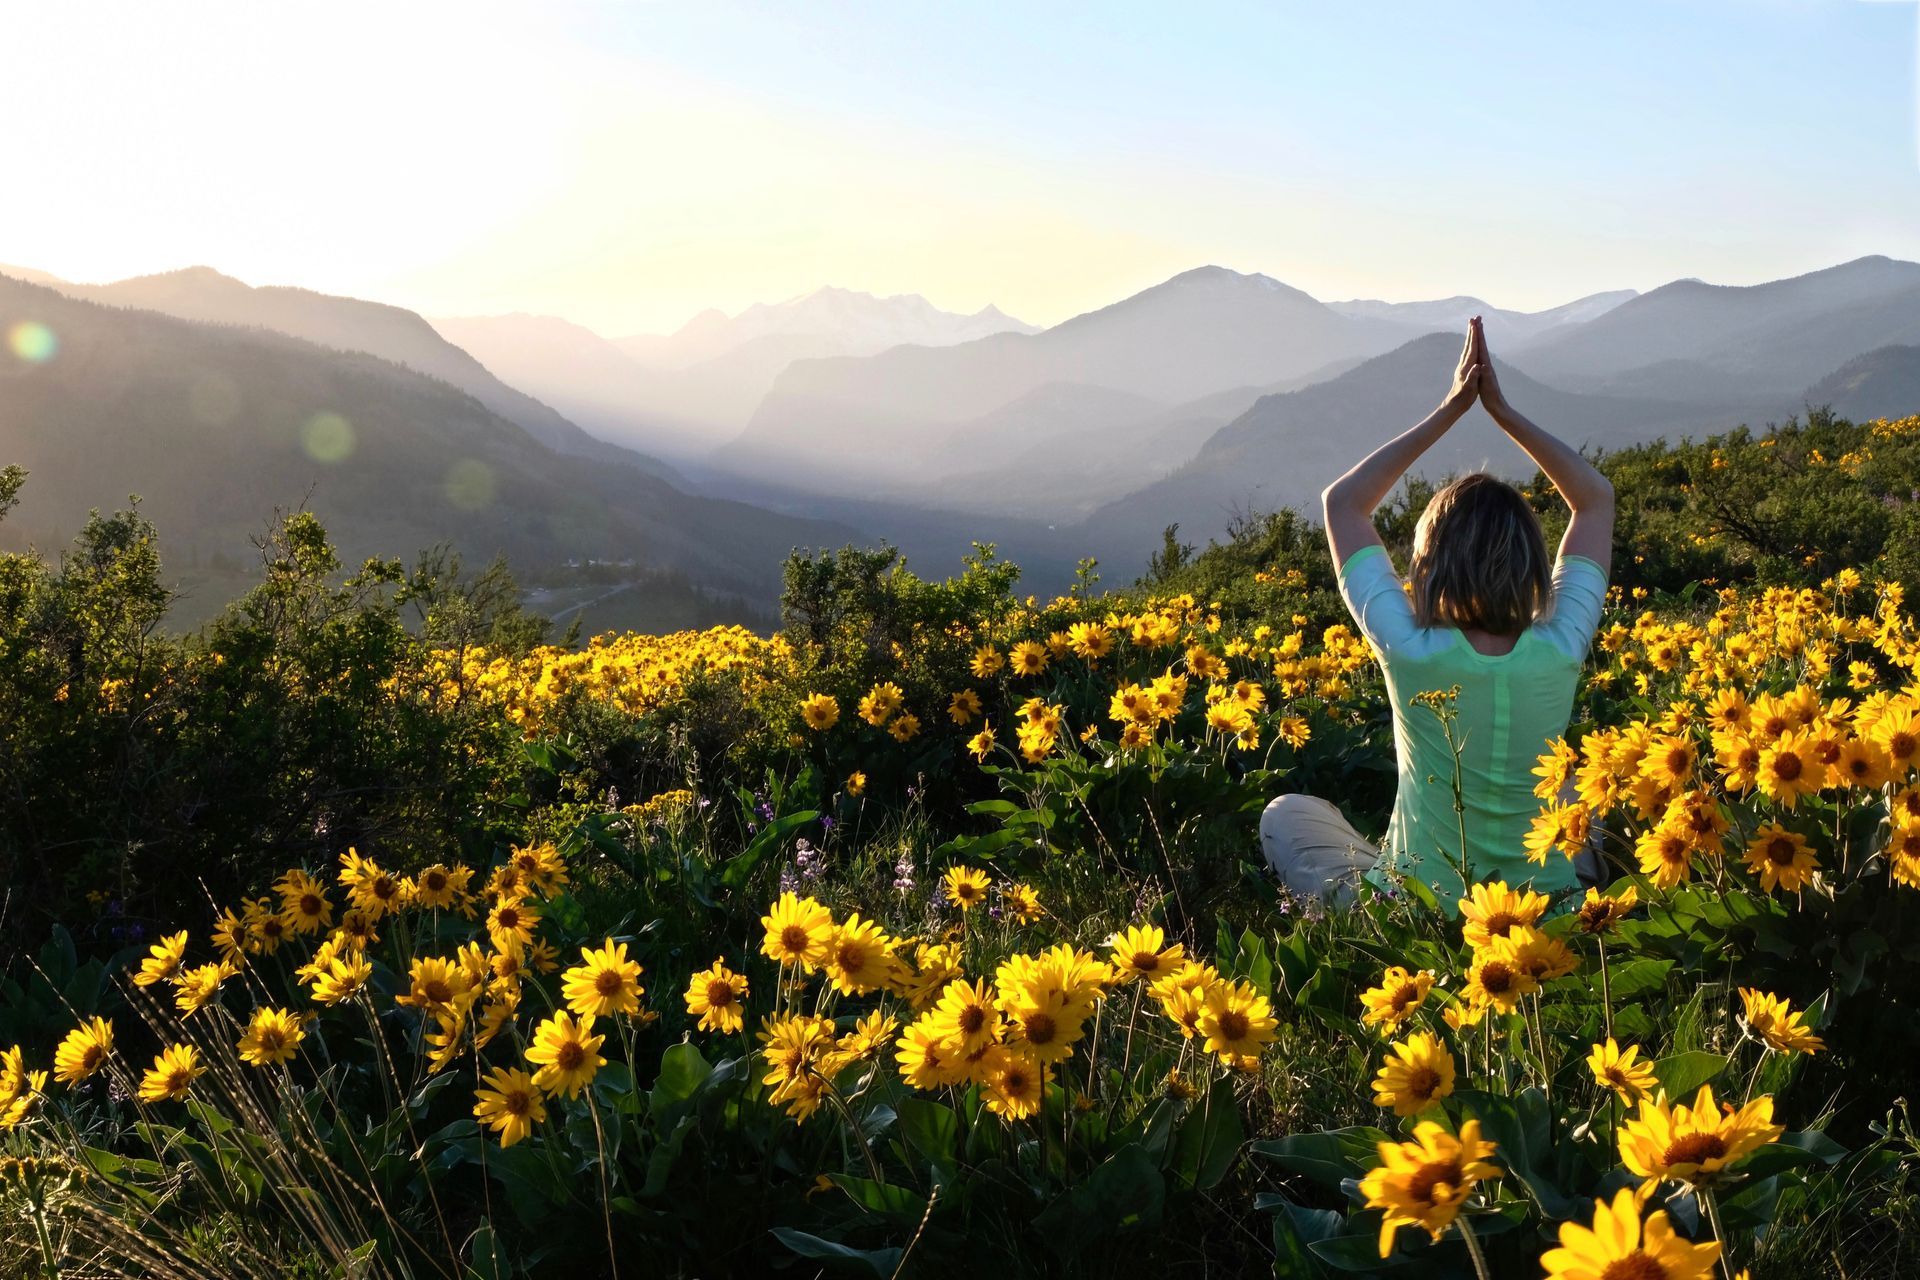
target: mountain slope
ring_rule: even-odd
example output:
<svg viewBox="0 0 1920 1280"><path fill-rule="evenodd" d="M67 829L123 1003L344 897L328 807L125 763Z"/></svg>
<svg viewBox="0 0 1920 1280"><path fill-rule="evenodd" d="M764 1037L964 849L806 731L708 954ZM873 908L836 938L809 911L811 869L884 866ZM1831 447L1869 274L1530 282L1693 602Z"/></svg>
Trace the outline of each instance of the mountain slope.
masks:
<svg viewBox="0 0 1920 1280"><path fill-rule="evenodd" d="M1526 341L1563 326L1587 322L1638 296L1634 289L1593 294L1545 311L1529 313L1495 308L1471 296L1407 303L1361 300L1329 302L1329 306L1343 314L1399 321L1434 330L1460 330L1474 314L1482 316L1491 341L1504 345Z"/></svg>
<svg viewBox="0 0 1920 1280"><path fill-rule="evenodd" d="M1123 568L1136 567L1167 524L1180 523L1183 537L1200 540L1221 534L1235 510L1269 510L1288 505L1315 514L1320 490L1377 444L1421 419L1437 404L1459 355L1459 342L1449 334L1424 336L1331 380L1285 394L1268 396L1211 436L1191 461L1161 480L1095 511L1079 528L1090 553ZM1574 394L1552 389L1500 360L1501 382L1511 400L1548 430L1575 445L1615 446L1668 435L1731 427L1753 407L1732 405L1716 409L1661 401ZM1419 470L1431 476L1484 465L1509 476L1532 475L1533 465L1477 406L1420 461Z"/></svg>
<svg viewBox="0 0 1920 1280"><path fill-rule="evenodd" d="M1836 414L1857 422L1878 418L1903 418L1920 412L1920 346L1887 346L1855 358L1809 388L1804 397L1807 405L1830 407Z"/></svg>
<svg viewBox="0 0 1920 1280"><path fill-rule="evenodd" d="M868 358L799 361L783 372L740 438L716 454L716 461L744 471L777 467L802 483L828 485L908 478L920 445L1049 383L1088 384L1165 403L1179 403L1237 386L1265 384L1397 345L1420 330L1391 321L1341 315L1303 293L1268 278L1209 267L1190 271L1101 310L1081 315L1035 335L1002 334L946 348L898 347Z"/></svg>
<svg viewBox="0 0 1920 1280"><path fill-rule="evenodd" d="M204 325L149 312L105 307L12 279L0 278L0 330L24 320L46 325L59 339L53 358L32 365L0 350L0 460L24 464L32 473L20 508L0 532L48 541L70 535L91 506L110 510L138 492L173 555L249 557L248 543L278 508L307 504L324 518L349 560L451 542L472 561L505 552L523 577L537 578L570 560L597 559L681 572L711 589L767 600L776 591L782 557L792 546L842 542L855 535L849 529L685 494L655 476L557 453L470 396L440 381L366 354L328 350L268 331Z"/></svg>
<svg viewBox="0 0 1920 1280"><path fill-rule="evenodd" d="M1793 393L1863 351L1889 344L1920 341L1920 265L1872 256L1794 278L1743 287L1709 285L1695 280L1677 281L1634 298L1586 324L1551 333L1512 350L1538 377L1572 387L1615 391L1643 386L1670 388L1714 378L1746 387L1750 392Z"/></svg>
<svg viewBox="0 0 1920 1280"><path fill-rule="evenodd" d="M544 403L500 380L471 355L448 342L417 313L389 305L282 286L253 287L204 266L96 285L62 282L54 286L74 297L103 304L154 311L187 320L269 330L328 348L372 354L453 385L556 451L668 473L660 462L595 438Z"/></svg>

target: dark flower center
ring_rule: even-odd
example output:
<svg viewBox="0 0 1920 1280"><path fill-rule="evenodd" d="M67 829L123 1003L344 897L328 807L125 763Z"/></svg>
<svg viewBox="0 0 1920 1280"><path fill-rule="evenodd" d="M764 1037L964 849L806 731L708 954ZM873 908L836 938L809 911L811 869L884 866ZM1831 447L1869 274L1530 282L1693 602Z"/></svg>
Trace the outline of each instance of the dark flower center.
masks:
<svg viewBox="0 0 1920 1280"><path fill-rule="evenodd" d="M1417 1204L1434 1205L1436 1191L1451 1193L1460 1185L1462 1174L1457 1158L1424 1164L1414 1174L1408 1184L1408 1197Z"/></svg>
<svg viewBox="0 0 1920 1280"><path fill-rule="evenodd" d="M1724 1157L1728 1149L1722 1138L1716 1134L1699 1133L1680 1136L1669 1144L1663 1154L1663 1164L1669 1167L1681 1165L1703 1165L1710 1161Z"/></svg>

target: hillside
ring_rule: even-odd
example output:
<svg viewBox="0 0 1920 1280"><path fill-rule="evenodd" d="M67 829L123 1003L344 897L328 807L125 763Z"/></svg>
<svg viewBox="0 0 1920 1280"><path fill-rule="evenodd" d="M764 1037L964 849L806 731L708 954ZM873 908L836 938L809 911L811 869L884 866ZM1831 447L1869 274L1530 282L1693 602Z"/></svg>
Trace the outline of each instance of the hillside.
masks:
<svg viewBox="0 0 1920 1280"><path fill-rule="evenodd" d="M1319 491L1377 443L1420 420L1435 406L1459 355L1459 341L1451 335L1433 333L1330 380L1289 393L1267 396L1213 434L1190 461L1169 475L1094 512L1077 530L1089 549L1120 568L1136 568L1165 526L1179 522L1184 539L1199 541L1221 534L1235 511L1264 511L1286 506L1316 513ZM1698 433L1731 425L1751 409L1733 404L1714 410L1673 402L1564 392L1545 385L1500 360L1502 386L1513 402L1551 431L1574 445L1614 447L1671 434ZM1430 475L1485 465L1499 474L1532 475L1532 465L1477 405L1421 462L1420 470Z"/></svg>
<svg viewBox="0 0 1920 1280"><path fill-rule="evenodd" d="M269 330L332 349L369 353L452 385L556 451L671 475L660 461L595 438L548 405L500 379L473 356L443 338L418 314L396 306L281 286L253 287L204 266L96 285L55 282L54 287L74 297L113 306L136 308L200 322Z"/></svg>
<svg viewBox="0 0 1920 1280"><path fill-rule="evenodd" d="M35 365L1 354L0 457L31 470L24 500L5 526L7 535L59 546L91 508L113 509L137 492L177 563L251 560L250 542L277 508L307 504L327 522L349 559L451 542L473 562L504 552L524 579L538 581L572 559L632 562L635 570L677 570L705 589L769 601L777 588L781 560L792 546L842 542L856 536L847 528L689 495L644 472L558 454L463 391L370 355L326 349L266 331L203 325L149 312L104 307L17 280L0 277L0 330L26 320L46 326L59 341L53 357Z"/></svg>
<svg viewBox="0 0 1920 1280"><path fill-rule="evenodd" d="M1891 343L1920 343L1920 264L1871 256L1793 278L1744 287L1716 286L1693 280L1677 281L1634 298L1588 323L1558 331L1512 350L1537 377L1576 389L1681 394L1693 387L1697 398L1714 398L1737 386L1750 394L1794 394L1854 356Z"/></svg>
<svg viewBox="0 0 1920 1280"><path fill-rule="evenodd" d="M1597 293L1541 312L1520 312L1494 307L1475 297L1468 296L1404 303L1369 300L1332 301L1327 305L1344 314L1400 321L1427 329L1463 329L1471 316L1481 316L1491 341L1506 345L1532 340L1564 326L1583 323L1595 319L1638 295L1633 289Z"/></svg>
<svg viewBox="0 0 1920 1280"><path fill-rule="evenodd" d="M1302 292L1266 277L1207 267L1185 273L1117 303L1033 335L1003 334L947 348L899 347L865 359L801 360L784 371L740 438L719 452L716 461L740 469L781 467L798 483L839 484L910 477L924 443L1050 383L1087 384L1172 405L1242 385L1260 385L1391 348L1419 330L1396 322L1341 315Z"/></svg>
<svg viewBox="0 0 1920 1280"><path fill-rule="evenodd" d="M1858 357L1815 384L1805 394L1807 405L1830 408L1838 416L1856 421L1865 421L1877 418L1903 418L1920 409L1920 346L1887 346Z"/></svg>

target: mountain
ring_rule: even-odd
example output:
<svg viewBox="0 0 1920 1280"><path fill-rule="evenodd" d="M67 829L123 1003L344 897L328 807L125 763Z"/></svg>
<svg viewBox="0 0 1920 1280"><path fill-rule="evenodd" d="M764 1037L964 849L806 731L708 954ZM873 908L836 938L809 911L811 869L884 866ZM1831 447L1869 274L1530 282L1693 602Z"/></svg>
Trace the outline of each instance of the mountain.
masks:
<svg viewBox="0 0 1920 1280"><path fill-rule="evenodd" d="M1713 286L1697 280L1676 281L1629 300L1589 322L1551 332L1511 349L1537 377L1572 389L1670 395L1694 388L1699 396L1717 397L1734 388L1749 396L1794 394L1856 355L1885 345L1920 343L1920 264L1870 256L1809 274L1753 286Z"/></svg>
<svg viewBox="0 0 1920 1280"><path fill-rule="evenodd" d="M738 434L780 373L796 359L868 355L902 343L939 346L997 333L1035 331L991 306L971 316L941 311L914 294L886 298L830 287L784 303L755 305L732 318L717 310L702 313L673 335L610 340L561 319L520 315L435 320L441 334L470 353L502 380L533 393L597 435L636 449L688 462Z"/></svg>
<svg viewBox="0 0 1920 1280"><path fill-rule="evenodd" d="M854 290L828 287L776 304L755 304L732 318L715 308L700 313L672 335L628 337L615 343L634 360L653 368L685 368L720 357L752 342L772 337L810 339L820 355L868 355L898 345L945 346L1003 332L1032 333L1038 330L990 306L970 315L942 311L917 294L880 297Z"/></svg>
<svg viewBox="0 0 1920 1280"><path fill-rule="evenodd" d="M1855 358L1809 388L1804 397L1806 405L1829 407L1840 416L1856 421L1884 418L1902 419L1920 411L1920 346L1887 346Z"/></svg>
<svg viewBox="0 0 1920 1280"><path fill-rule="evenodd" d="M1071 319L1037 334L1004 333L944 348L900 346L869 357L797 361L782 373L741 436L716 454L715 463L747 473L777 469L794 482L823 488L918 479L922 451L931 440L953 437L959 427L1050 384L1079 384L1174 405L1237 386L1262 385L1389 349L1421 330L1394 321L1344 315L1269 277L1207 267L1187 272L1106 308Z"/></svg>
<svg viewBox="0 0 1920 1280"><path fill-rule="evenodd" d="M1317 516L1319 492L1375 445L1420 420L1435 407L1459 356L1459 341L1449 334L1426 335L1328 381L1263 399L1212 435L1189 462L1164 478L1097 510L1076 529L1088 551L1124 571L1136 569L1165 526L1178 523L1185 539L1200 541L1222 534L1235 511L1262 511L1290 505ZM1658 400L1571 393L1553 389L1499 359L1502 390L1532 419L1572 445L1613 447L1660 437L1728 428L1756 407L1730 404L1716 409ZM1510 476L1530 476L1535 468L1477 405L1425 456L1416 469L1431 476L1483 466Z"/></svg>
<svg viewBox="0 0 1920 1280"><path fill-rule="evenodd" d="M860 536L845 526L782 516L741 503L691 496L649 473L557 452L468 394L444 382L363 352L327 349L265 329L206 325L147 311L103 306L17 280L0 278L0 330L28 321L45 326L58 339L51 358L32 364L0 349L0 461L22 463L31 473L21 504L0 532L54 546L74 532L88 508L113 509L137 492L173 563L252 560L249 543L279 507L311 506L327 523L349 564L371 554L404 555L444 540L475 563L504 552L524 580L555 580L568 562L596 560L641 576L678 573L702 589L766 602L776 594L782 559L795 546L838 544Z"/></svg>
<svg viewBox="0 0 1920 1280"><path fill-rule="evenodd" d="M1375 300L1338 301L1327 304L1343 314L1401 321L1428 330L1462 330L1471 316L1481 315L1491 343L1523 342L1562 326L1586 323L1639 295L1631 289L1593 294L1542 312L1526 313L1495 308L1472 296L1406 303L1393 303Z"/></svg>
<svg viewBox="0 0 1920 1280"><path fill-rule="evenodd" d="M111 306L138 308L198 322L268 330L329 348L375 355L456 387L551 448L608 463L631 465L665 476L671 472L660 462L595 438L549 406L503 382L467 352L448 342L417 313L385 304L280 286L255 287L206 267L195 267L99 285L43 281L74 297Z"/></svg>

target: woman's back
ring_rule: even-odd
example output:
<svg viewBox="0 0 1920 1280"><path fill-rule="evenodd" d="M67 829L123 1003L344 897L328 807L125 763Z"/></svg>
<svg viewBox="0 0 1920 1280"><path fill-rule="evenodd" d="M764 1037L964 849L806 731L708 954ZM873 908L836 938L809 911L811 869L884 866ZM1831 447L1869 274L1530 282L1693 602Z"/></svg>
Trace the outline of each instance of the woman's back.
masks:
<svg viewBox="0 0 1920 1280"><path fill-rule="evenodd" d="M1541 803L1533 796L1533 769L1546 744L1566 729L1579 675L1605 599L1606 572L1585 556L1563 555L1554 566L1549 609L1502 654L1479 653L1457 627L1419 625L1403 584L1382 546L1370 545L1352 554L1340 568L1340 589L1361 630L1379 654L1393 713L1398 774L1397 795L1379 869L1421 878L1451 897L1463 891L1452 865L1461 862L1463 847L1469 881L1495 876L1550 891L1575 885L1573 864L1556 856L1543 869L1527 862L1524 839ZM1460 749L1461 816L1454 808L1454 755L1441 717L1413 700L1420 694L1457 690L1451 700L1453 741Z"/></svg>

